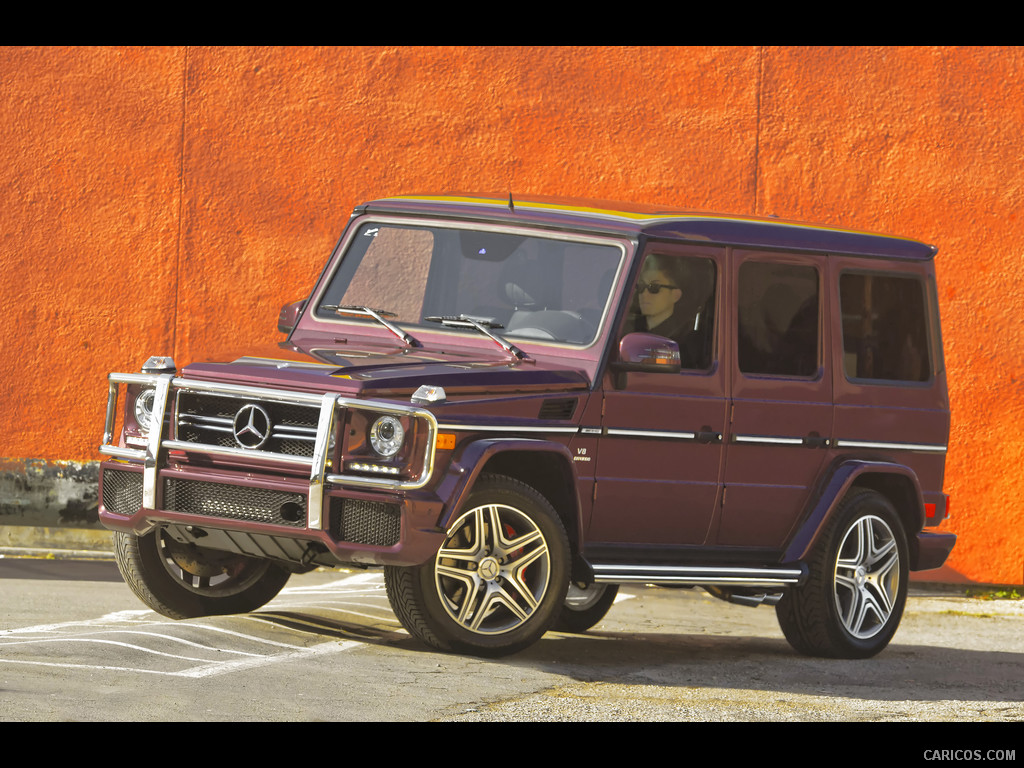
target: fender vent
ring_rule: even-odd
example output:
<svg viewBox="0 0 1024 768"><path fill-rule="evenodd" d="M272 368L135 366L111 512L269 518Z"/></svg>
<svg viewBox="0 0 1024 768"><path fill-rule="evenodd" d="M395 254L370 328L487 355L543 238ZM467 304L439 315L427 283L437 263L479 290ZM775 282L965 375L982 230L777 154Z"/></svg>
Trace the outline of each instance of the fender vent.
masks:
<svg viewBox="0 0 1024 768"><path fill-rule="evenodd" d="M541 406L539 413L539 419L562 420L566 420L571 418L575 410L577 400L574 398L561 398L559 399L547 399Z"/></svg>

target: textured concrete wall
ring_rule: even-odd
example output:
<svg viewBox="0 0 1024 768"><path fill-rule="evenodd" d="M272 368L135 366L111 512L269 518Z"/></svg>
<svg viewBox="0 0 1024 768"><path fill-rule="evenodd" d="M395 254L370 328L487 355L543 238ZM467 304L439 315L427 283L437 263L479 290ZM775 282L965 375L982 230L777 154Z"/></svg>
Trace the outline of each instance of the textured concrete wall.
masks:
<svg viewBox="0 0 1024 768"><path fill-rule="evenodd" d="M969 580L1019 584L1024 578L1024 478L1024 344L1020 202L1024 191L1024 49L797 49L751 48L226 48L0 48L0 311L5 323L0 341L0 458L44 477L97 460L108 370L135 370L150 354L171 354L182 363L217 348L275 341L279 305L305 295L356 202L389 194L461 190L585 196L779 216L889 231L935 242L954 418L946 488L953 497L951 529L962 536L950 565Z"/></svg>

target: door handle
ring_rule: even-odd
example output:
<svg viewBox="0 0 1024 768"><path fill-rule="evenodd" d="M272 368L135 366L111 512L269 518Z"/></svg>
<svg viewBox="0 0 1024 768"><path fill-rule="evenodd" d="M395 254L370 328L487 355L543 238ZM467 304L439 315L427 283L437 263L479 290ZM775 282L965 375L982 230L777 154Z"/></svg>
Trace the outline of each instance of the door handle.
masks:
<svg viewBox="0 0 1024 768"><path fill-rule="evenodd" d="M722 433L714 431L710 426L704 426L696 433L695 438L696 442L703 444L721 443L722 439Z"/></svg>
<svg viewBox="0 0 1024 768"><path fill-rule="evenodd" d="M813 432L803 438L803 446L809 448L828 448L830 445L830 441L828 437L823 437L814 432Z"/></svg>

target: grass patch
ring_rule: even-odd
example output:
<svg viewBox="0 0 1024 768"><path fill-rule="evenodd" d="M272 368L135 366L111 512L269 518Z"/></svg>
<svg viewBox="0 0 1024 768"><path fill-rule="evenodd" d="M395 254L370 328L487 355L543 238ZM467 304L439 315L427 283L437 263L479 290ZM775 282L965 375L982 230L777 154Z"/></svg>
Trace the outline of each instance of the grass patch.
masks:
<svg viewBox="0 0 1024 768"><path fill-rule="evenodd" d="M966 595L971 598L983 600L1019 600L1023 597L1016 588L1010 588L1006 589L967 590Z"/></svg>
<svg viewBox="0 0 1024 768"><path fill-rule="evenodd" d="M988 613L984 613L961 610L948 609L938 612L942 615L946 615L962 617L985 618L995 618L995 614Z"/></svg>

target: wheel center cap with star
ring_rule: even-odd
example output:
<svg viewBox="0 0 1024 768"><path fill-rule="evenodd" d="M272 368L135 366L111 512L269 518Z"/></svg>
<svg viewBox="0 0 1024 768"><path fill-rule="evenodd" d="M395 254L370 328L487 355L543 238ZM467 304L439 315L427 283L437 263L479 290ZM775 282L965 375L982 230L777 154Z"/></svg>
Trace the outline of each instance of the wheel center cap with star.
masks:
<svg viewBox="0 0 1024 768"><path fill-rule="evenodd" d="M477 571L479 576L484 580L491 581L495 579L500 574L500 567L496 558L492 557L486 557L479 563Z"/></svg>

